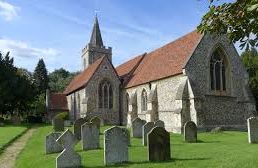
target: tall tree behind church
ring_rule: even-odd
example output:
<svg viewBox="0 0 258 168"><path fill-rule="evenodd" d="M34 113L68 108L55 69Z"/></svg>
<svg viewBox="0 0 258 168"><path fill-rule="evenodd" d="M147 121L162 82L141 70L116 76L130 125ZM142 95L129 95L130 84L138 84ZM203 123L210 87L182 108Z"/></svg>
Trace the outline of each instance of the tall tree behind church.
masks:
<svg viewBox="0 0 258 168"><path fill-rule="evenodd" d="M43 59L40 59L34 71L34 72L33 76L35 81L35 86L36 84L38 94L46 93L45 92L47 88L48 90L48 86L49 78L48 80L47 70L44 62Z"/></svg>
<svg viewBox="0 0 258 168"><path fill-rule="evenodd" d="M256 100L256 107L258 110L258 53L256 49L254 48L251 49L246 51L245 51L241 54L241 58L244 65L249 75L249 85Z"/></svg>

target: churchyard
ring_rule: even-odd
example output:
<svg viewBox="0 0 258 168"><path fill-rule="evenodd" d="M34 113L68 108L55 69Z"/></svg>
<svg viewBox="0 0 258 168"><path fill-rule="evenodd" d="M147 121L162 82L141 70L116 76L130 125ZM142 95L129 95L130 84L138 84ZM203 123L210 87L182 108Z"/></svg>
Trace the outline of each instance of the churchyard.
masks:
<svg viewBox="0 0 258 168"><path fill-rule="evenodd" d="M195 131L195 126L191 122L184 124L187 126L184 131L186 135L167 133L163 128L161 123L146 123L143 121L139 121L134 128L138 128L141 122L143 129L134 130L135 134L133 136L133 129L127 129L126 127L100 126L100 132L98 132L98 124L80 123L82 130L81 135L73 136L74 126L65 127L64 131L56 133L55 138L69 148L66 152L68 153L63 159L68 163L77 160L81 160L81 167L102 167L118 158L125 163L110 164L109 167L256 167L258 164L257 156L258 152L258 144L249 142L255 142L257 137L253 137L248 141L248 133L235 131L211 132L201 132L197 135ZM16 159L15 163L15 167L19 168L36 167L56 167L56 159L63 149L56 149L60 152L50 154L46 154L46 136L54 132L53 125L38 125L35 129L32 136L28 141ZM143 137L149 129L149 128L158 125L155 133L150 135L152 140L146 143ZM0 128L2 130L16 130L17 133L24 131L27 127L15 127L7 126ZM163 152L149 157L149 152L157 152L159 150ZM252 119L248 124L256 126L257 120ZM1 130L0 135L1 139L5 135L12 136L9 134L5 134ZM158 136L163 136L167 136L166 138L158 139L152 138ZM75 147L73 149L68 142L74 142ZM84 136L83 131L88 133L91 136ZM71 158L70 160L65 158L67 155ZM250 132L252 134L255 129L251 129ZM104 151L105 146L109 149ZM98 138L98 142L93 140ZM141 132L142 136L138 134ZM70 138L74 138L74 141ZM130 141L129 135L130 132Z"/></svg>

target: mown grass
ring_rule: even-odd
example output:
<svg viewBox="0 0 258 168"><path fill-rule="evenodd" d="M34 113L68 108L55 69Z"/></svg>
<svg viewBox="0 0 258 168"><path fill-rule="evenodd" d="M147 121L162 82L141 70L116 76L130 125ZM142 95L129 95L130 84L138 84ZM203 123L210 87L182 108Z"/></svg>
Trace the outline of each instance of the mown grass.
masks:
<svg viewBox="0 0 258 168"><path fill-rule="evenodd" d="M159 163L148 162L147 157L147 148L141 145L141 139L131 139L132 146L129 149L129 163L120 165L116 165L113 167L123 167L142 168L146 167L150 168L155 167L161 168L168 167L181 167L179 168L190 167L237 167L241 168L246 167L258 167L258 144L248 144L246 132L224 132L216 134L206 133L202 133L198 134L198 143L184 143L182 135L176 134L171 134L171 150L172 160L167 162ZM16 168L38 167L37 168L55 167L55 159L58 154L45 155L45 136L52 130L52 126L45 126L37 129L33 136L19 156L16 162ZM100 142L101 144L101 149L88 151L82 151L80 143L76 145L76 150L82 157L82 161L83 167L103 167L103 134L101 134ZM102 133L106 127L100 129Z"/></svg>
<svg viewBox="0 0 258 168"><path fill-rule="evenodd" d="M2 153L5 148L9 146L12 142L20 136L26 131L28 127L26 126L16 126L6 125L2 127L0 127L0 154Z"/></svg>

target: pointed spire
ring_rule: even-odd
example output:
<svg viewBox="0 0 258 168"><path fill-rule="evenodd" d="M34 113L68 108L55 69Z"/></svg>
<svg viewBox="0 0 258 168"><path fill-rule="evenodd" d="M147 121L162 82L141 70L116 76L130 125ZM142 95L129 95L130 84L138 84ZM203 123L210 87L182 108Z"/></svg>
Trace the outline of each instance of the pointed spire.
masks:
<svg viewBox="0 0 258 168"><path fill-rule="evenodd" d="M100 30L97 16L96 14L95 19L95 20L92 33L91 37L90 42L91 45L99 47L103 47L103 43Z"/></svg>

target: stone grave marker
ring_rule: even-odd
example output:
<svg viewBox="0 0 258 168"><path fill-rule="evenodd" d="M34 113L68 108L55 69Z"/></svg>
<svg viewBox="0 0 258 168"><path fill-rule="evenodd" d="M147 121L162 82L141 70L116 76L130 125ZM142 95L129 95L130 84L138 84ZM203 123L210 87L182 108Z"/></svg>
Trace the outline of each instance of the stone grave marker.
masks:
<svg viewBox="0 0 258 168"><path fill-rule="evenodd" d="M141 119L137 117L137 118L134 119L132 123L132 137L137 138L142 138L142 129L143 125L147 122L145 120L141 120Z"/></svg>
<svg viewBox="0 0 258 168"><path fill-rule="evenodd" d="M123 128L120 128L116 126L113 127L108 129L104 131L104 164L106 165L110 165L118 163L127 162L128 160L128 141L129 143L128 137L129 137L127 129Z"/></svg>
<svg viewBox="0 0 258 168"><path fill-rule="evenodd" d="M64 120L63 119L55 118L53 120L53 128L55 132L60 132L64 131Z"/></svg>
<svg viewBox="0 0 258 168"><path fill-rule="evenodd" d="M46 137L45 145L46 149L46 154L57 153L61 152L63 151L63 147L57 142L56 141L61 135L63 133L59 132L53 132L49 134Z"/></svg>
<svg viewBox="0 0 258 168"><path fill-rule="evenodd" d="M82 148L83 150L98 149L100 145L99 144L99 130L96 124L94 123L89 123L87 122L81 126L82 140Z"/></svg>
<svg viewBox="0 0 258 168"><path fill-rule="evenodd" d="M100 129L101 123L101 119L98 117L96 116L94 117L89 121L93 123L98 127L96 128Z"/></svg>
<svg viewBox="0 0 258 168"><path fill-rule="evenodd" d="M165 128L165 124L164 121L160 120L158 120L154 122L154 126L157 127L161 127Z"/></svg>
<svg viewBox="0 0 258 168"><path fill-rule="evenodd" d="M86 122L85 119L81 118L79 119L77 119L74 123L74 133L75 137L79 140L81 140L81 126Z"/></svg>
<svg viewBox="0 0 258 168"><path fill-rule="evenodd" d="M258 118L254 117L251 117L247 119L248 131L248 139L249 143L258 143Z"/></svg>
<svg viewBox="0 0 258 168"><path fill-rule="evenodd" d="M143 133L142 138L142 142L143 146L146 146L147 144L147 135L151 130L154 126L154 122L147 122L147 123L143 125L142 130L142 135Z"/></svg>
<svg viewBox="0 0 258 168"><path fill-rule="evenodd" d="M184 141L187 142L197 142L197 128L196 124L192 121L189 121L185 123L184 128Z"/></svg>
<svg viewBox="0 0 258 168"><path fill-rule="evenodd" d="M171 156L170 145L170 136L168 132L162 127L155 127L148 133L147 137L148 135L148 157L149 161L165 161L170 160Z"/></svg>
<svg viewBox="0 0 258 168"><path fill-rule="evenodd" d="M67 129L56 141L65 149L57 156L56 161L56 168L61 168L76 167L80 167L81 165L81 159L80 155L75 152L73 148L78 141L74 135L71 131Z"/></svg>

